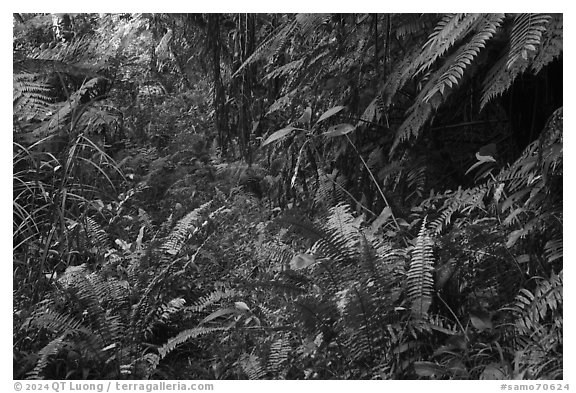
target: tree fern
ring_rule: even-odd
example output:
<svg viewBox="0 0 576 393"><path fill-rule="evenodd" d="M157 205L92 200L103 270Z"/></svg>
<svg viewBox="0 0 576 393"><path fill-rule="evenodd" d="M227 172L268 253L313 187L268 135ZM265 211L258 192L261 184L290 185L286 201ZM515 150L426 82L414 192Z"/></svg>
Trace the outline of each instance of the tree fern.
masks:
<svg viewBox="0 0 576 393"><path fill-rule="evenodd" d="M425 318L432 303L432 297L434 288L433 273L433 267L434 261L432 251L432 241L426 228L426 219L423 222L413 250L409 269L407 273L407 296L411 303L411 310L412 316L416 319L420 319Z"/></svg>

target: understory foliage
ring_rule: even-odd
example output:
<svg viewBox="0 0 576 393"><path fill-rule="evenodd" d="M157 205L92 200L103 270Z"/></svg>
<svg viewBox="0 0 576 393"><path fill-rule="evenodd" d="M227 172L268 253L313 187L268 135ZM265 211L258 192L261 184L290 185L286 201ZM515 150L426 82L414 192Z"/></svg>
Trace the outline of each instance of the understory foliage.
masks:
<svg viewBox="0 0 576 393"><path fill-rule="evenodd" d="M562 72L563 16L553 14L14 14L13 124L13 377L19 379L563 379L563 134Z"/></svg>

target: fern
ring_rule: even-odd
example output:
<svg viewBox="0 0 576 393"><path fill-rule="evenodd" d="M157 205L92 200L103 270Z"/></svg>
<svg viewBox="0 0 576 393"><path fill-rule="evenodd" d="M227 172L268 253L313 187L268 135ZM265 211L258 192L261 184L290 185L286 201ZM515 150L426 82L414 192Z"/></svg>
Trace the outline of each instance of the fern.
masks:
<svg viewBox="0 0 576 393"><path fill-rule="evenodd" d="M289 336L285 334L278 339L273 342L270 347L270 354L268 359L267 370L274 375L278 373L280 369L287 360L289 355L291 351L291 347L289 339Z"/></svg>
<svg viewBox="0 0 576 393"><path fill-rule="evenodd" d="M457 85L464 74L466 67L470 65L481 50L485 47L487 42L493 37L497 30L501 25L504 18L504 14L489 14L485 19L473 37L464 45L458 49L456 53L447 60L448 67L446 71L442 73L437 83L428 91L422 100L427 101L436 93L439 92L443 94L446 87L451 88Z"/></svg>
<svg viewBox="0 0 576 393"><path fill-rule="evenodd" d="M241 65L231 77L236 77L243 70L247 67L256 62L263 59L273 59L284 45L291 34L297 26L297 20L292 20L278 27L276 31L272 33L258 47Z"/></svg>
<svg viewBox="0 0 576 393"><path fill-rule="evenodd" d="M331 17L329 14L315 13L300 13L295 16L295 19L299 26L300 34L305 37L311 35L315 29Z"/></svg>
<svg viewBox="0 0 576 393"><path fill-rule="evenodd" d="M488 73L483 83L483 91L480 106L481 110L492 99L501 94L509 88L517 77L531 66L535 73L539 72L543 66L562 54L562 18L553 18L550 26L553 30L546 34L547 30L546 26L551 18L548 14L520 14L515 18L510 39L510 43L505 55L498 60ZM544 32L544 46L540 44Z"/></svg>
<svg viewBox="0 0 576 393"><path fill-rule="evenodd" d="M201 215L211 204L211 200L189 213L178 222L162 245L161 250L167 254L174 256L178 254L192 231L192 232L199 227L198 222L201 217Z"/></svg>
<svg viewBox="0 0 576 393"><path fill-rule="evenodd" d="M189 329L185 330L181 332L176 336L170 339L163 345L158 349L159 359L160 360L167 356L167 355L173 351L180 345L190 340L198 337L204 335L212 333L218 331L223 331L229 329L226 327L207 327L202 326Z"/></svg>
<svg viewBox="0 0 576 393"><path fill-rule="evenodd" d="M440 99L436 97L429 102L423 101L419 95L416 102L409 110L409 115L398 129L391 149L391 154L394 152L401 142L405 141L411 138L415 138L419 135L422 128L430 118L434 110L438 108L440 104Z"/></svg>
<svg viewBox="0 0 576 393"><path fill-rule="evenodd" d="M189 310L193 312L200 312L212 305L223 300L232 298L238 295L237 291L233 289L228 289L224 291L217 290L201 298L195 302L193 306L189 307Z"/></svg>
<svg viewBox="0 0 576 393"><path fill-rule="evenodd" d="M506 66L509 70L520 57L526 60L533 58L541 41L542 33L546 31L546 26L550 20L550 16L545 14L519 14L515 19L511 34L510 49Z"/></svg>
<svg viewBox="0 0 576 393"><path fill-rule="evenodd" d="M44 82L37 80L38 76L34 74L23 74L13 73L13 102L14 114L20 118L27 121L36 118L42 121L53 108L53 99L51 96L51 86Z"/></svg>
<svg viewBox="0 0 576 393"><path fill-rule="evenodd" d="M519 293L514 304L511 309L516 317L515 330L519 335L517 339L519 364L525 366L530 375L536 378L543 377L548 373L555 374L562 371L563 322L562 311L563 297L562 293L563 287L563 271L558 274L554 274L548 279L540 281L533 292L523 289Z"/></svg>
<svg viewBox="0 0 576 393"><path fill-rule="evenodd" d="M532 63L532 67L534 74L540 73L541 69L555 59L561 56L563 49L563 14L552 14L550 22L546 25L546 30L543 34L539 51L537 53Z"/></svg>
<svg viewBox="0 0 576 393"><path fill-rule="evenodd" d="M284 76L284 75L298 72L304 63L304 59L298 59L300 60L295 60L282 66L278 67L264 76L264 79L272 79Z"/></svg>
<svg viewBox="0 0 576 393"><path fill-rule="evenodd" d="M431 229L434 233L439 234L442 232L445 227L451 223L453 214L460 211L470 213L475 209L484 207L484 203L483 200L491 189L491 184L484 184L465 190L459 189L447 198L440 214L437 218L432 221L431 225Z"/></svg>
<svg viewBox="0 0 576 393"><path fill-rule="evenodd" d="M100 249L107 249L110 247L107 233L104 230L94 219L90 217L86 217L86 224L85 229L86 233L92 244Z"/></svg>
<svg viewBox="0 0 576 393"><path fill-rule="evenodd" d="M240 358L239 363L242 370L246 374L250 380L257 380L263 378L266 374L266 367L262 366L261 362L259 357L253 354L243 354Z"/></svg>
<svg viewBox="0 0 576 393"><path fill-rule="evenodd" d="M394 30L396 37L399 39L419 34L423 34L423 32L427 31L430 26L430 14L400 14L394 17L394 21L396 26Z"/></svg>
<svg viewBox="0 0 576 393"><path fill-rule="evenodd" d="M525 289L521 290L516 299L513 309L518 317L515 325L517 330L522 334L529 336L538 330L538 326L542 324L551 313L561 312L562 305L563 275L561 271L558 275L554 274L547 280L542 280L533 293Z"/></svg>
<svg viewBox="0 0 576 393"><path fill-rule="evenodd" d="M454 45L456 41L466 36L478 22L482 18L481 14L446 14L437 25L424 46L421 55L415 60L419 67L416 73L420 73L428 69L437 59L443 55Z"/></svg>
<svg viewBox="0 0 576 393"><path fill-rule="evenodd" d="M432 253L432 241L426 229L426 219L423 222L412 253L412 257L409 269L407 275L407 296L411 303L411 310L412 316L416 319L422 319L426 317L430 306L432 302L432 298L434 283L432 274L434 261Z"/></svg>
<svg viewBox="0 0 576 393"><path fill-rule="evenodd" d="M103 364L112 360L104 349L122 342L125 331L125 325L115 306L125 304L127 294L124 287L115 280L104 280L96 274L88 272L86 266L70 267L56 282L62 287L59 292L41 302L29 320L29 326L46 330L57 337L51 340L40 352L40 358L30 376L34 378L41 378L43 370L50 364L50 356L57 355L65 350L75 351L83 354L85 361L93 361ZM59 310L62 296L68 309Z"/></svg>
<svg viewBox="0 0 576 393"><path fill-rule="evenodd" d="M40 356L35 367L33 371L28 374L28 379L43 379L42 374L44 370L50 363L50 357L58 354L68 345L68 341L66 339L67 334L63 334L50 342L50 343L40 350L39 354Z"/></svg>

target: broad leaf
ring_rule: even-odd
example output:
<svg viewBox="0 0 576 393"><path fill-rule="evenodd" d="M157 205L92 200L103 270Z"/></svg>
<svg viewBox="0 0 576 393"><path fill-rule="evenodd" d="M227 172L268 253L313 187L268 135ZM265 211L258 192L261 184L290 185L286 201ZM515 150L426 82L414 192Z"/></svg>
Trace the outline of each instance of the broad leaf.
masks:
<svg viewBox="0 0 576 393"><path fill-rule="evenodd" d="M324 120L325 120L332 116L336 114L345 108L345 106L337 106L330 109L323 113L316 123L317 124Z"/></svg>
<svg viewBox="0 0 576 393"><path fill-rule="evenodd" d="M294 127L290 126L285 128L284 128L277 131L270 135L262 144L262 146L266 146L266 145L278 140L282 139L290 134L295 130L301 130L301 129Z"/></svg>
<svg viewBox="0 0 576 393"><path fill-rule="evenodd" d="M299 253L294 256L290 262L290 268L293 270L298 270L303 269L315 263L317 261L316 260L313 255L304 253Z"/></svg>
<svg viewBox="0 0 576 393"><path fill-rule="evenodd" d="M475 328L481 332L486 331L486 330L490 331L493 329L493 325L491 320L491 316L487 313L471 313L470 315L470 319L471 323L474 327Z"/></svg>
<svg viewBox="0 0 576 393"><path fill-rule="evenodd" d="M311 119L311 114L312 110L311 107L307 107L306 109L301 116L296 122L298 123L309 124Z"/></svg>
<svg viewBox="0 0 576 393"><path fill-rule="evenodd" d="M345 135L355 130L357 128L356 127L350 124L344 123L330 127L328 130L324 135L328 138L340 136Z"/></svg>
<svg viewBox="0 0 576 393"><path fill-rule="evenodd" d="M250 310L246 303L241 301L238 301L234 303L236 308L241 311L250 311Z"/></svg>

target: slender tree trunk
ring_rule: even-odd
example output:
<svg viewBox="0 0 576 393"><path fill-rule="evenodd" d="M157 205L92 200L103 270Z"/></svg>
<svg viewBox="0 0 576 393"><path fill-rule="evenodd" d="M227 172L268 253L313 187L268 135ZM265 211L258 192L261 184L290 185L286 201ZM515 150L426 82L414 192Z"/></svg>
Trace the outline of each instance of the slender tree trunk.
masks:
<svg viewBox="0 0 576 393"><path fill-rule="evenodd" d="M219 143L224 155L227 150L229 139L229 134L227 116L224 98L224 86L223 88L220 66L220 14L208 14L208 41L211 48L214 98L214 114L215 124L218 134Z"/></svg>

